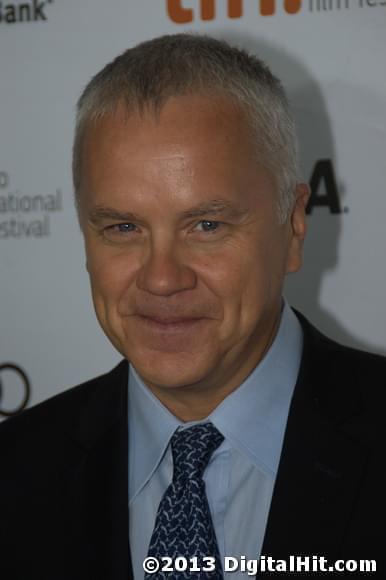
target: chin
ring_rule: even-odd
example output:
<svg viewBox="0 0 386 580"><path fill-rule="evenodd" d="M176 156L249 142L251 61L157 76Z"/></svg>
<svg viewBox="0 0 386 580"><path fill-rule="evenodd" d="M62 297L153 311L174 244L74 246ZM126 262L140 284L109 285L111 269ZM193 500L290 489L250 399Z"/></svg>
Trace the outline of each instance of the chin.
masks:
<svg viewBox="0 0 386 580"><path fill-rule="evenodd" d="M174 388L185 387L201 383L210 372L211 368L215 366L208 361L202 360L204 358L190 353L165 353L153 352L147 357L137 356L133 353L127 357L133 365L141 377L148 386L154 385L159 387Z"/></svg>

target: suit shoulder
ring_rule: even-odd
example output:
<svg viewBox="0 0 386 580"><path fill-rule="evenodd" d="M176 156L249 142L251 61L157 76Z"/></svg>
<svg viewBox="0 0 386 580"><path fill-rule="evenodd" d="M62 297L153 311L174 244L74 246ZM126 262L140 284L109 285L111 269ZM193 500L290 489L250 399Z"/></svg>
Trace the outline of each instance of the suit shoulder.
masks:
<svg viewBox="0 0 386 580"><path fill-rule="evenodd" d="M25 410L19 414L4 421L0 425L0 441L5 439L10 442L25 434L31 435L36 437L41 432L48 433L51 429L54 430L60 426L65 422L70 422L77 410L82 409L87 402L92 398L95 393L104 389L107 384L111 384L119 380L126 371L127 363L124 359L114 368L109 372L72 387L36 405Z"/></svg>
<svg viewBox="0 0 386 580"><path fill-rule="evenodd" d="M359 373L361 375L370 373L371 376L380 378L386 385L386 357L384 356L344 345L325 335L315 327L300 313L296 312L302 326L307 350L307 355L318 361L320 365L324 364L325 369L332 369L345 371L351 375Z"/></svg>
<svg viewBox="0 0 386 580"><path fill-rule="evenodd" d="M369 424L380 426L384 421L377 420L386 402L386 357L343 345L326 336L318 330L300 314L296 313L300 320L304 335L304 343L302 363L300 371L300 377L303 383L313 384L310 390L310 396L324 403L325 407L332 410L339 417L352 415L367 416Z"/></svg>

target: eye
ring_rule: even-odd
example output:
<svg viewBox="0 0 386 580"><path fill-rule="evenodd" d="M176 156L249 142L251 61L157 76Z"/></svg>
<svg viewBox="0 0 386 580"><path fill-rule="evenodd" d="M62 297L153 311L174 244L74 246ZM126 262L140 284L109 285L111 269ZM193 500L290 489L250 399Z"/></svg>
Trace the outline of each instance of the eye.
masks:
<svg viewBox="0 0 386 580"><path fill-rule="evenodd" d="M121 224L117 224L110 226L109 225L106 229L113 232L120 233L127 233L135 230L136 226L134 224L130 223L119 223Z"/></svg>
<svg viewBox="0 0 386 580"><path fill-rule="evenodd" d="M210 220L202 220L196 226L198 230L205 232L213 232L217 230L221 224L221 222Z"/></svg>
<svg viewBox="0 0 386 580"><path fill-rule="evenodd" d="M103 233L106 239L112 240L126 236L136 231L137 229L136 225L132 223L128 222L129 223L120 223L111 225L104 228Z"/></svg>

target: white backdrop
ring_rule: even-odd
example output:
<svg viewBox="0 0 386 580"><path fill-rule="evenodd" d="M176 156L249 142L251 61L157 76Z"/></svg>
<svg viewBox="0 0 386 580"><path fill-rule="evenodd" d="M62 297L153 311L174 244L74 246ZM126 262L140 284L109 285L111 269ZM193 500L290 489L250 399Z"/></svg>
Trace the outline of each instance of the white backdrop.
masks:
<svg viewBox="0 0 386 580"><path fill-rule="evenodd" d="M94 73L125 48L156 35L186 31L201 31L230 40L259 54L283 81L294 107L299 129L304 176L314 187L304 270L289 279L286 292L291 304L303 311L315 324L337 340L376 352L386 353L386 308L384 302L386 286L386 188L386 77L384 73L386 6L381 0L275 0L195 0L47 0L43 2L0 2L0 416L22 404L24 389L17 367L23 369L31 386L30 405L111 368L119 358L99 328L92 309L82 243L73 207L70 162L75 101L85 84Z"/></svg>

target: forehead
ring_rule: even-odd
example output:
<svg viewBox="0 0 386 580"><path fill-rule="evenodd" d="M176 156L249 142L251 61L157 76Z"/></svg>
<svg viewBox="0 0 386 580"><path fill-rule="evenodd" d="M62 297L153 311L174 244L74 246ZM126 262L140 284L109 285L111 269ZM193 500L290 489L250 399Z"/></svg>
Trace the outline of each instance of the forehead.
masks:
<svg viewBox="0 0 386 580"><path fill-rule="evenodd" d="M259 161L249 122L245 112L233 102L217 96L189 95L169 99L157 115L151 110L141 113L128 113L123 106L118 107L114 114L101 119L86 130L83 146L81 186L81 197L93 198L94 203L105 201L106 196L114 196L117 203L122 204L130 197L146 195L147 199L181 202L191 205L210 198L229 198L254 196L259 189L266 189L267 181L271 181L270 176Z"/></svg>
<svg viewBox="0 0 386 580"><path fill-rule="evenodd" d="M128 112L124 105L119 105L114 113L104 117L86 129L83 145L83 153L88 157L90 149L118 152L119 148L124 148L126 156L139 157L143 152L147 153L171 155L180 153L182 146L193 155L199 155L200 151L207 153L207 147L216 147L217 153L228 153L242 146L244 155L256 155L256 150L253 140L252 131L245 112L235 102L217 95L187 95L169 98L157 113L148 108L141 112Z"/></svg>

